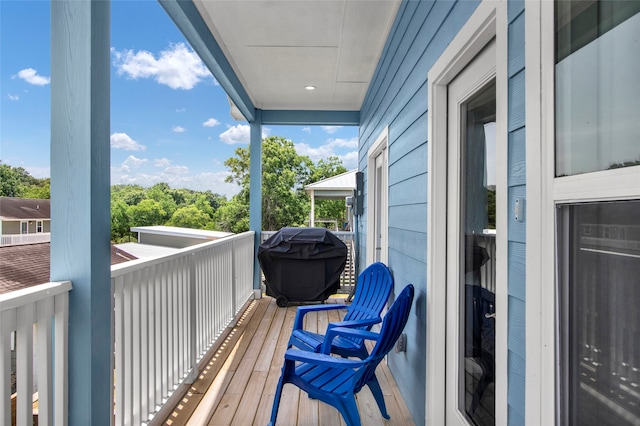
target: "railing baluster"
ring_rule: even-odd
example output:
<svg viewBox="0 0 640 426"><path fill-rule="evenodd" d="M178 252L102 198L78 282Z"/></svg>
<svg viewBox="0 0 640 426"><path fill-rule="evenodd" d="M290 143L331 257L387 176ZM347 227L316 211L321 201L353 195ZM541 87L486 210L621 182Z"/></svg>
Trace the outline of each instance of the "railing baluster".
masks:
<svg viewBox="0 0 640 426"><path fill-rule="evenodd" d="M11 370L11 336L16 327L16 308L0 312L0 372L3 378L10 378ZM0 424L8 425L11 424L11 381L9 380L0 387Z"/></svg>
<svg viewBox="0 0 640 426"><path fill-rule="evenodd" d="M17 313L17 331L16 366L17 382L16 421L18 426L24 426L31 425L33 421L32 416L33 396L33 326L35 318L35 308L34 303L29 303L18 308Z"/></svg>
<svg viewBox="0 0 640 426"><path fill-rule="evenodd" d="M48 298L37 302L36 306L37 318L37 341L36 339L37 371L38 403L38 425L49 425L53 424L52 411L53 406L52 383L52 348L51 323L53 312L54 299Z"/></svg>

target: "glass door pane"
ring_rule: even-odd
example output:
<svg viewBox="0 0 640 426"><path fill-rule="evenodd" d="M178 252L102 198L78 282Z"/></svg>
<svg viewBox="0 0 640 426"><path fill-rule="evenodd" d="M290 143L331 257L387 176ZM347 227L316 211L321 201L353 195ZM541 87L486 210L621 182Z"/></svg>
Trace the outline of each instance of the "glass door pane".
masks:
<svg viewBox="0 0 640 426"><path fill-rule="evenodd" d="M460 411L465 413L474 425L495 425L494 383L495 379L495 249L496 225L495 196L496 191L495 168L495 147L496 91L494 80L480 90L461 106L461 145L462 149L460 187L461 228L460 295L461 311L460 326L460 336L465 342L459 346L463 352L460 357Z"/></svg>

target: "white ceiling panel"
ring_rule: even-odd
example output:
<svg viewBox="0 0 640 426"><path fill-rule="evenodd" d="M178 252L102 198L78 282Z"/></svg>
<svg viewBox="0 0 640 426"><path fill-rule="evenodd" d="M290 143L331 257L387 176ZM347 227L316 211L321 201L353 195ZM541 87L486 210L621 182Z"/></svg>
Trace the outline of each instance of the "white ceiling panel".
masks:
<svg viewBox="0 0 640 426"><path fill-rule="evenodd" d="M359 110L398 9L399 0L332 0L246 1L196 0L195 4L255 106L262 109L341 110ZM317 89L309 92L303 88L312 84Z"/></svg>

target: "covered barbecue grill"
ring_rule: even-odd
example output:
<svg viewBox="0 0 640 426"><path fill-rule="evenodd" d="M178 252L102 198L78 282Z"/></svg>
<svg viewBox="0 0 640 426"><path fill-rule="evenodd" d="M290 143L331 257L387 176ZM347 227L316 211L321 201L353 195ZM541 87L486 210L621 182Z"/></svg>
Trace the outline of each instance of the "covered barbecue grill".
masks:
<svg viewBox="0 0 640 426"><path fill-rule="evenodd" d="M339 238L326 229L322 228L283 228L259 246L258 257L265 278L266 290L267 295L275 297L277 305L283 307L290 302L301 302L324 301L340 287L340 277L346 263L347 247Z"/></svg>

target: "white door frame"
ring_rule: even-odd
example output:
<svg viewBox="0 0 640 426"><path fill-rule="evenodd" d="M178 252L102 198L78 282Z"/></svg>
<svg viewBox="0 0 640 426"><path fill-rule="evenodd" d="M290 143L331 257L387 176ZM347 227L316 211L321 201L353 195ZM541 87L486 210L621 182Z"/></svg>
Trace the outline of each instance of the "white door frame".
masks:
<svg viewBox="0 0 640 426"><path fill-rule="evenodd" d="M380 261L388 265L388 125L376 139L368 151L367 182L367 250L366 256L368 265L375 261L376 242L375 233L375 190L375 184L376 158L382 154L382 167L380 211L381 217L381 244Z"/></svg>
<svg viewBox="0 0 640 426"><path fill-rule="evenodd" d="M427 267L426 406L426 424L455 424L456 419L447 417L445 406L446 373L444 368L447 359L446 344L446 294L447 192L447 86L495 36L496 42L496 116L496 183L498 187L507 187L507 53L507 2L503 0L484 0L440 57L428 73L428 142L428 159L429 163L428 182L427 251L428 261ZM497 234L496 245L496 320L495 361L496 365L495 400L496 425L507 424L507 299L507 202L506 197L496 194L496 228L506 230Z"/></svg>

